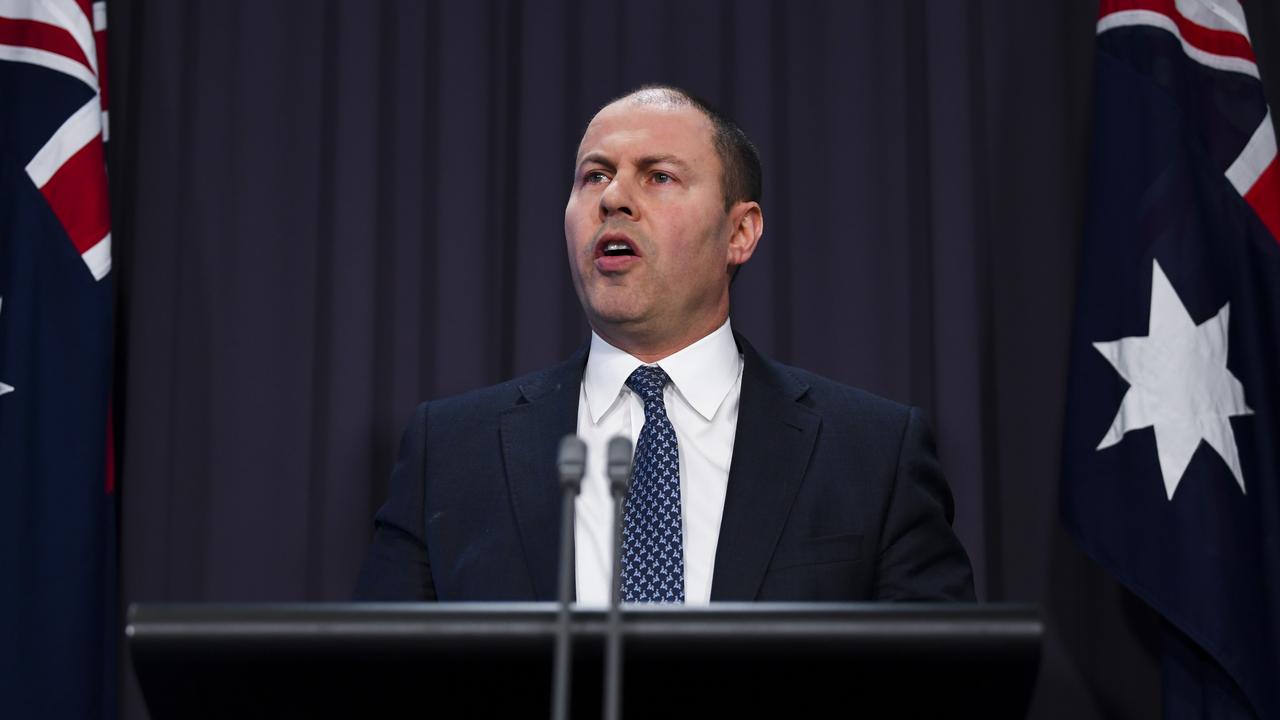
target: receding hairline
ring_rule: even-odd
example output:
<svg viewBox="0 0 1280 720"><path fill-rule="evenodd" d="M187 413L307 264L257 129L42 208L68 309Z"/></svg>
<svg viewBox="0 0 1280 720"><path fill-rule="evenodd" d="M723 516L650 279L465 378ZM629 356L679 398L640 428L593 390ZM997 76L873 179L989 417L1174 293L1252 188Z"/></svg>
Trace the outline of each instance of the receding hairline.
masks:
<svg viewBox="0 0 1280 720"><path fill-rule="evenodd" d="M666 106L674 108L681 107L692 107L705 116L698 104L686 93L675 88L667 87L643 87L616 99L601 108L624 102L631 104Z"/></svg>
<svg viewBox="0 0 1280 720"><path fill-rule="evenodd" d="M593 114L584 130L582 138L585 139L586 133L599 117L608 110L616 106L634 106L674 111L691 109L708 127L714 138L715 122L699 105L677 91L664 91L664 89L642 89L610 101L602 106Z"/></svg>
<svg viewBox="0 0 1280 720"><path fill-rule="evenodd" d="M646 107L668 110L678 110L691 109L707 124L714 137L716 129L715 120L704 105L679 89L662 86L643 87L607 102L599 108L588 123L588 128L601 113L615 106L622 105Z"/></svg>

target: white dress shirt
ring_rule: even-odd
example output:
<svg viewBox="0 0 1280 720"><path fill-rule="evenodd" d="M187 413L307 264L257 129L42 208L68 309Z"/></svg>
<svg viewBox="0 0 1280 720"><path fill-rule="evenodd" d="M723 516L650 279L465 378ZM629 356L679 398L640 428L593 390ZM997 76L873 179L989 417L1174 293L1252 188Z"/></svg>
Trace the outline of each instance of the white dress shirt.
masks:
<svg viewBox="0 0 1280 720"><path fill-rule="evenodd" d="M671 379L664 391L664 403L678 441L686 605L709 604L714 563L734 443L741 388L743 363L727 320L718 330L657 363ZM619 433L635 443L645 420L642 400L624 384L629 376L643 362L593 334L580 392L577 433L587 444L587 469L576 505L575 536L575 563L577 603L590 606L607 606L609 599L613 541L613 507L605 471L607 442Z"/></svg>

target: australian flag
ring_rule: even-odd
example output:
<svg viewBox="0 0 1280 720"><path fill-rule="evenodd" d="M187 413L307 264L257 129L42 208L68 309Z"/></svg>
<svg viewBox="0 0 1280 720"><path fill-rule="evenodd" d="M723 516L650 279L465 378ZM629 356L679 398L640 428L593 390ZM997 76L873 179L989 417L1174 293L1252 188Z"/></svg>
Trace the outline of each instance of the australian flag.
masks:
<svg viewBox="0 0 1280 720"><path fill-rule="evenodd" d="M115 544L109 400L112 345L111 249L104 153L107 130L105 71L105 5L84 0L0 0L0 718L114 718L117 680Z"/></svg>
<svg viewBox="0 0 1280 720"><path fill-rule="evenodd" d="M1241 5L1235 0L1102 0L1096 40L1095 101L1088 210L1081 254L1064 440L1061 503L1064 522L1084 550L1166 620L1163 672L1164 717L1280 718L1280 183L1276 139Z"/></svg>

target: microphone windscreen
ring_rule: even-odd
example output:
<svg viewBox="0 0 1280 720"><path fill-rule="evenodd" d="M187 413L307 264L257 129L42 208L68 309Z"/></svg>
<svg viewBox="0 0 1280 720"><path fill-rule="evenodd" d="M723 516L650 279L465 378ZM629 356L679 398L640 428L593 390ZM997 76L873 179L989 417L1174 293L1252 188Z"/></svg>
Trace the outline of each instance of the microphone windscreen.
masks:
<svg viewBox="0 0 1280 720"><path fill-rule="evenodd" d="M626 437L619 435L610 439L607 448L607 472L610 482L611 488L615 494L625 492L630 478L632 458L632 442Z"/></svg>
<svg viewBox="0 0 1280 720"><path fill-rule="evenodd" d="M579 483L585 473L586 465L586 455L587 451L585 442L575 435L566 435L560 442L557 460L557 466L562 484L567 483Z"/></svg>

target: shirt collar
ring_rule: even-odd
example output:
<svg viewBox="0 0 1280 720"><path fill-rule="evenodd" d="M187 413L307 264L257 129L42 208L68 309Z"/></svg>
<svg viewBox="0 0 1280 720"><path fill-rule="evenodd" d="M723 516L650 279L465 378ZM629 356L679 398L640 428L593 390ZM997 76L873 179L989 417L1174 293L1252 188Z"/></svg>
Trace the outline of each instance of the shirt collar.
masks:
<svg viewBox="0 0 1280 720"><path fill-rule="evenodd" d="M666 372L675 388L697 413L709 422L713 419L720 405L736 381L740 370L740 357L728 320L718 329L694 343L656 363ZM618 399L628 377L642 361L605 341L593 331L588 358L583 377L583 385L592 422L597 424Z"/></svg>

